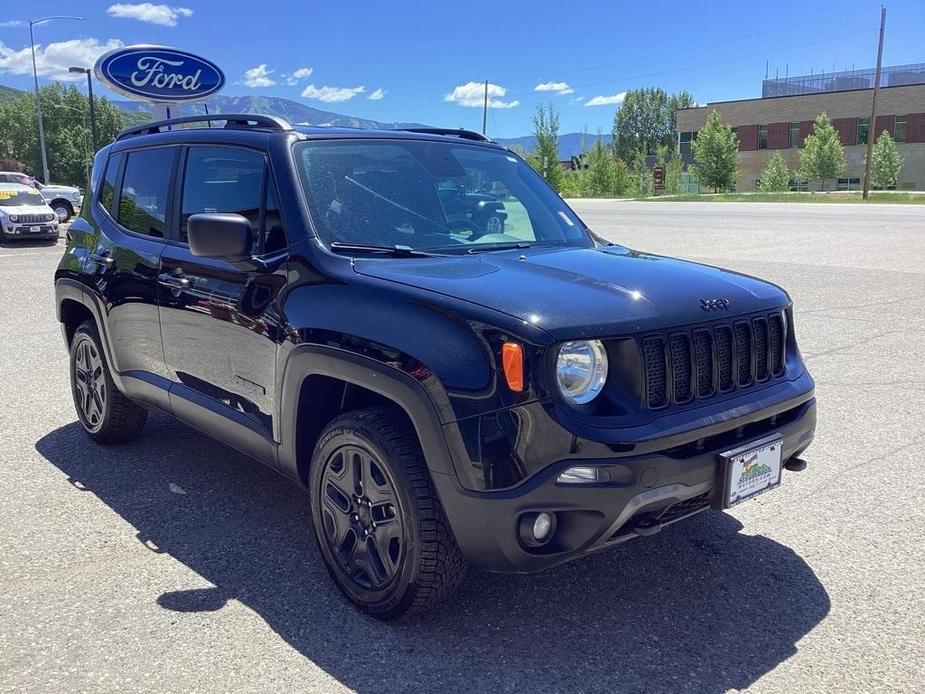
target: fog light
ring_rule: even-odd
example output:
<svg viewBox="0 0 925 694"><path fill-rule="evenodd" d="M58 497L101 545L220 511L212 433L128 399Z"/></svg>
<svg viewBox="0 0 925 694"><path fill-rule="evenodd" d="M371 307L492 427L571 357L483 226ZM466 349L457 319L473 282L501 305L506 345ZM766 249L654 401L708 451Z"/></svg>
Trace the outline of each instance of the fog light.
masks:
<svg viewBox="0 0 925 694"><path fill-rule="evenodd" d="M519 535L522 543L528 547L540 547L548 543L552 538L555 532L557 524L556 513L540 512L538 513L528 513L521 516L519 523Z"/></svg>
<svg viewBox="0 0 925 694"><path fill-rule="evenodd" d="M537 515L533 525L533 535L536 540L543 541L547 539L551 532L553 523L552 516L548 513L543 512Z"/></svg>
<svg viewBox="0 0 925 694"><path fill-rule="evenodd" d="M557 483L564 484L592 484L605 482L609 482L609 475L606 469L594 466L577 466L569 468L559 475L557 479Z"/></svg>

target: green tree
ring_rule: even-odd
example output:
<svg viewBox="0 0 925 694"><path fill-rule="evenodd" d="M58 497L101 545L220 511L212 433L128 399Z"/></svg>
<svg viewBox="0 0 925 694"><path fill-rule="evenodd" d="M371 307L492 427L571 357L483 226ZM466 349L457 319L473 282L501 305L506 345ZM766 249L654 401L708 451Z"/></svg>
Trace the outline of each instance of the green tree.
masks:
<svg viewBox="0 0 925 694"><path fill-rule="evenodd" d="M735 183L738 176L737 164L739 143L738 138L729 125L723 123L717 111L713 110L708 116L705 125L699 131L697 137L692 146L694 162L691 168L701 184L712 187L713 192L730 189Z"/></svg>
<svg viewBox="0 0 925 694"><path fill-rule="evenodd" d="M845 162L844 151L837 132L824 111L815 119L813 132L806 138L803 148L800 152L800 160L799 173L802 177L812 180L820 180L823 192L827 180L834 179L844 172L846 166Z"/></svg>
<svg viewBox="0 0 925 694"><path fill-rule="evenodd" d="M585 190L585 194L594 197L606 197L623 194L617 191L618 180L617 163L608 147L604 143L599 131L598 135L585 159L587 163Z"/></svg>
<svg viewBox="0 0 925 694"><path fill-rule="evenodd" d="M894 188L897 184L904 161L902 156L899 152L892 137L885 129L875 143L872 154L870 172L872 184L876 188L885 189Z"/></svg>
<svg viewBox="0 0 925 694"><path fill-rule="evenodd" d="M681 178L683 171L683 163L680 155L674 154L666 165L665 184L665 195L676 195L680 194Z"/></svg>
<svg viewBox="0 0 925 694"><path fill-rule="evenodd" d="M670 95L661 88L646 88L627 91L621 106L615 114L613 124L613 142L616 156L626 161L631 161L637 150L642 149L644 154L655 154L657 145L662 144L671 146L676 128L676 114L677 110L694 106L693 96L684 91Z"/></svg>
<svg viewBox="0 0 925 694"><path fill-rule="evenodd" d="M785 160L779 151L775 151L770 158L766 167L760 177L759 189L764 192L781 192L789 190L790 173Z"/></svg>
<svg viewBox="0 0 925 694"><path fill-rule="evenodd" d="M544 176L549 184L558 191L561 189L563 172L559 164L558 145L559 117L553 104L545 105L539 104L533 117L534 131L534 136L536 140L536 151L528 160L534 168Z"/></svg>
<svg viewBox="0 0 925 694"><path fill-rule="evenodd" d="M640 197L647 197L652 195L653 189L653 183L651 170L648 167L644 151L640 149L634 155L632 161L632 170L634 190L635 194Z"/></svg>
<svg viewBox="0 0 925 694"><path fill-rule="evenodd" d="M88 99L74 86L55 82L40 88L40 96L46 140L46 147L51 183L86 185L87 171L93 155L88 113ZM18 160L31 175L42 175L41 155L39 149L34 94L27 92L0 103L0 158ZM95 97L95 109L100 147L112 142L123 127L122 112L104 97Z"/></svg>

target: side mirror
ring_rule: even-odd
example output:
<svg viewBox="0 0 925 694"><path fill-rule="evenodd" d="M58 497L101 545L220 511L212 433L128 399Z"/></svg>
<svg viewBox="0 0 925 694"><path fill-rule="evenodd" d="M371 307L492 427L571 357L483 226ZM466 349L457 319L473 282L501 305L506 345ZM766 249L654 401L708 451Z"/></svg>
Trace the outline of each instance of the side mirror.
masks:
<svg viewBox="0 0 925 694"><path fill-rule="evenodd" d="M199 213L190 216L187 223L188 241L191 253L195 256L219 258L233 262L251 258L252 233L249 221L241 215L229 213Z"/></svg>

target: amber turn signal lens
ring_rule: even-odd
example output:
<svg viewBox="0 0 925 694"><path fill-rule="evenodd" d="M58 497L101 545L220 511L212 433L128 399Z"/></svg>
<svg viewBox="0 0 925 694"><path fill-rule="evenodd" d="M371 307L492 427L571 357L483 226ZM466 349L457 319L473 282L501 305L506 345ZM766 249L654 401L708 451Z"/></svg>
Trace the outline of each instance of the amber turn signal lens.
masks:
<svg viewBox="0 0 925 694"><path fill-rule="evenodd" d="M505 342L502 347L502 364L507 384L510 390L514 392L523 392L524 386L523 350L520 344L512 342Z"/></svg>

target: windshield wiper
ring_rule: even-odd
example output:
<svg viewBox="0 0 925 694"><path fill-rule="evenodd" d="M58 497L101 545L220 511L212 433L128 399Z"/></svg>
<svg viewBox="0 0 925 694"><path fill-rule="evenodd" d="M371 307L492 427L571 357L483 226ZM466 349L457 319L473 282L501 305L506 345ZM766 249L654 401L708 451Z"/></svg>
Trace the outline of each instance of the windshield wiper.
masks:
<svg viewBox="0 0 925 694"><path fill-rule="evenodd" d="M331 242L330 249L334 251L352 251L385 254L395 257L438 257L441 255L414 249L409 246L397 244L393 245L382 245L342 242Z"/></svg>
<svg viewBox="0 0 925 694"><path fill-rule="evenodd" d="M513 242L509 243L484 244L471 247L467 249L467 253L472 254L493 251L530 248L533 244L526 242Z"/></svg>

